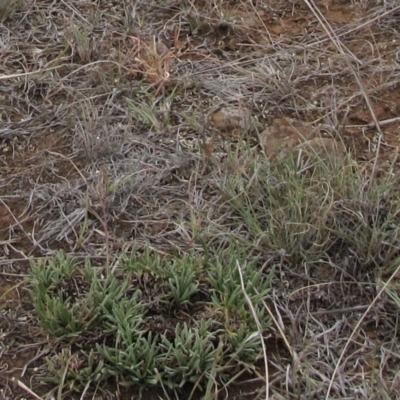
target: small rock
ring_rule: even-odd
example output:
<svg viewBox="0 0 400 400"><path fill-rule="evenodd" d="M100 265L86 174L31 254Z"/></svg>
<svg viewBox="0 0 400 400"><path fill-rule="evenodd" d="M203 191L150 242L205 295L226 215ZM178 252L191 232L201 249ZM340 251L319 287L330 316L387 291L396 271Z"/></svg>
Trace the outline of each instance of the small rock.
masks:
<svg viewBox="0 0 400 400"><path fill-rule="evenodd" d="M333 157L339 159L343 158L346 154L346 150L342 142L337 141L331 137L322 137L322 129L300 121L282 118L274 120L272 124L259 135L261 145L267 157L273 160L282 160L287 157L291 150L296 157L300 152L307 156L317 155L321 157Z"/></svg>
<svg viewBox="0 0 400 400"><path fill-rule="evenodd" d="M300 151L309 156L317 155L322 158L332 158L335 160L343 160L347 154L346 149L343 143L332 138L326 137L315 137L296 146L294 150L296 155L299 154Z"/></svg>
<svg viewBox="0 0 400 400"><path fill-rule="evenodd" d="M256 120L246 108L236 108L234 107L230 108L223 106L215 108L209 113L209 122L216 128L222 132L228 133L236 130L251 130L255 128L256 124Z"/></svg>

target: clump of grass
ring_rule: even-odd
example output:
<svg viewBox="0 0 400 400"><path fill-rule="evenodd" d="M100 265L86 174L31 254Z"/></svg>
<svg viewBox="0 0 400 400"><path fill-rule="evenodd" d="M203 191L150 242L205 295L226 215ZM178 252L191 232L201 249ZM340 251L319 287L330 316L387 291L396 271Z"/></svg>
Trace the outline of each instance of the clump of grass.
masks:
<svg viewBox="0 0 400 400"><path fill-rule="evenodd" d="M142 253L123 254L120 258L120 266L105 277L89 262L82 264L60 252L54 258L32 262L29 280L30 290L38 323L46 334L62 340L63 345L54 349L54 353L47 358L47 367L46 381L58 385L58 391L68 390L81 391L91 383L113 378L121 385L142 390L150 385L159 385L170 390L183 387L189 383L202 390L206 388L212 375L217 387L236 375L246 366L254 365L261 355L261 343L253 316L247 305L245 296L240 287L240 278L236 268L237 261L242 267L242 273L247 277L246 292L254 305L268 292L272 274L266 275L258 269L256 260L248 263L244 258L245 250L233 242L227 250L206 259L195 254L171 259L160 256L148 250ZM264 309L257 306L257 317L265 330L269 329L269 318ZM85 351L76 351L76 343L84 343Z"/></svg>
<svg viewBox="0 0 400 400"><path fill-rule="evenodd" d="M77 53L78 57L81 62L89 62L91 58L93 51L93 45L90 36L90 29L87 27L79 27L72 22L71 23L71 33L72 37L71 46L72 50Z"/></svg>
<svg viewBox="0 0 400 400"><path fill-rule="evenodd" d="M0 0L0 22L3 22L15 12L23 6L24 2L23 0Z"/></svg>
<svg viewBox="0 0 400 400"><path fill-rule="evenodd" d="M291 264L297 265L302 262L311 262L332 257L339 252L341 257L351 253L357 255L358 261L365 265L376 265L385 266L397 252L400 232L396 222L399 218L400 206L397 201L398 177L388 175L373 185L369 185L369 177L364 175L361 168L349 161L338 163L316 157L311 164L306 164L292 157L282 162L271 164L263 158L255 158L249 161L245 170L238 168L228 173L222 189L228 201L238 211L240 221L245 228L247 239L257 244L258 248L272 255L283 254Z"/></svg>
<svg viewBox="0 0 400 400"><path fill-rule="evenodd" d="M221 174L224 178L221 188L224 199L234 210L229 219L229 226L235 227L231 234L243 243L252 244L253 254L263 254L264 268L276 266L282 279L291 286L285 287L280 279L272 279L279 291L265 296L280 311L280 322L290 333L290 338L285 341L293 359L288 362L291 377L287 381L287 394L304 393L324 396L330 389L327 384L332 380L332 387L338 388L341 382L349 380L347 364L336 368L337 359L350 365L360 363L369 365L371 358L375 357L376 346L366 333L361 334L366 347L361 351L359 347L352 348L346 342L358 334L359 327L368 333L378 320L390 334L382 333L385 338L381 344L385 352L399 345L392 335L397 336L397 319L391 311L399 306L398 291L395 280L386 286L383 303L385 311L373 312L368 307L369 301L380 301L382 284L398 272L400 233L399 223L400 207L398 200L399 177L389 171L384 173L372 185L370 177L364 170L349 159L337 163L316 156L307 161L290 156L284 161L273 163L261 156L247 156L245 150L240 157L231 154ZM368 379L368 393L378 390L381 394L386 393L382 381L373 374L367 373L363 379ZM395 379L393 372L394 359L386 357L384 370ZM349 395L362 380L347 386L338 398ZM351 312L359 310L366 311L360 320ZM298 354L290 347L303 342ZM316 359L323 366L324 375L316 364ZM301 359L302 374L298 373L297 366ZM342 351L346 351L346 357L338 358ZM283 367L280 377L288 373Z"/></svg>

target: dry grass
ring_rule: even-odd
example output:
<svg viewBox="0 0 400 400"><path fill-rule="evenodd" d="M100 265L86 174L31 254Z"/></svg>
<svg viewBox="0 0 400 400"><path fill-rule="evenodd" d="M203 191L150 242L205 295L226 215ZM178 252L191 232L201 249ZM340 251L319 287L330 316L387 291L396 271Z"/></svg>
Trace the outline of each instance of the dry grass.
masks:
<svg viewBox="0 0 400 400"><path fill-rule="evenodd" d="M258 334L263 333L266 349L263 356L267 371L258 363L247 366L219 387L216 364L201 395L191 387L174 393L165 385L154 395L209 398L224 397L225 384L231 398L290 398L391 399L400 397L398 311L399 304L398 273L399 266L397 149L400 106L397 94L400 77L398 44L400 11L397 1L372 2L249 2L183 1L111 2L56 1L0 2L0 100L2 104L0 134L0 286L1 396L5 399L21 398L29 393L37 398L72 398L70 369L80 372L73 344L47 336L27 293L28 260L53 259L60 248L79 262L89 258L104 276L121 276L120 255L136 250L178 260L190 254L205 260L217 259L235 240L242 252L266 274L275 268L271 289L263 304L274 322L269 330L262 333L257 325L258 317L248 300L248 318L255 319ZM312 164L294 158L271 166L258 144L263 128L282 116L329 127L330 135L344 143L351 153L345 164L333 165L317 158ZM108 379L101 389L84 368L75 398L132 398L119 385L122 378ZM214 112L226 109L247 121L225 127L215 123ZM53 376L60 364L64 369L58 380ZM52 377L47 385L39 384L39 377ZM86 333L105 342L96 330ZM162 382L160 367L152 378ZM75 344L86 346L80 337ZM100 352L93 355L100 364ZM156 398L144 391L144 398Z"/></svg>

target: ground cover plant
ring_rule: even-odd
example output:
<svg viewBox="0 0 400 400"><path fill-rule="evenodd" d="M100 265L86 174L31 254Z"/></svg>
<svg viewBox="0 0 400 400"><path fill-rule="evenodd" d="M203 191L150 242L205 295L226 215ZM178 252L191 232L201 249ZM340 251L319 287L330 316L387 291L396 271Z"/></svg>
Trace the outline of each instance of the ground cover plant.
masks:
<svg viewBox="0 0 400 400"><path fill-rule="evenodd" d="M62 344L53 346L59 350L47 360L50 373L42 379L56 384L61 391L64 386L70 391L81 391L92 383L107 380L110 376L116 377L122 386L135 386L141 389L158 383L170 389L181 388L189 382L200 388L211 381L227 380L240 373L244 366L251 370L261 351L261 344L254 319L249 312L236 263L240 262L241 272L246 276L245 289L249 300L254 306L262 332L269 327L269 317L260 303L269 290L270 278L254 267L256 263L238 259L238 248L232 244L219 259L206 261L190 256L168 260L150 252L122 257L120 266L105 278L100 276L99 271L88 261L80 268L77 263L59 252L54 259L40 263L33 262L30 276L31 296L40 327L55 339L63 339ZM77 349L71 354L71 348Z"/></svg>
<svg viewBox="0 0 400 400"><path fill-rule="evenodd" d="M398 149L400 104L399 95L399 45L400 7L396 1L152 1L142 2L25 0L0 2L0 398L9 399L160 399L256 399L261 398L392 399L400 396L399 350L399 204Z"/></svg>

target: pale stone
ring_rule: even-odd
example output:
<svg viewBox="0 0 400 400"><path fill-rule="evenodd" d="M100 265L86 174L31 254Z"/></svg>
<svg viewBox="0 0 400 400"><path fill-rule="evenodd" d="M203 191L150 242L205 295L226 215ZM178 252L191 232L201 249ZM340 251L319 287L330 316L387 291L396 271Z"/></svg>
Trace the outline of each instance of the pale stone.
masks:
<svg viewBox="0 0 400 400"><path fill-rule="evenodd" d="M322 158L331 157L338 159L343 159L346 154L346 149L342 142L336 140L332 137L324 137L323 134L324 129L320 127L314 127L310 124L295 120L282 118L274 120L272 124L263 131L259 135L261 145L267 157L273 160L282 160L287 157L291 151L297 157L301 152L301 155L309 156L316 155Z"/></svg>
<svg viewBox="0 0 400 400"><path fill-rule="evenodd" d="M223 132L228 132L236 130L250 130L254 129L256 121L252 116L250 112L246 108L232 107L230 108L222 106L213 109L209 114L209 122L217 129Z"/></svg>

